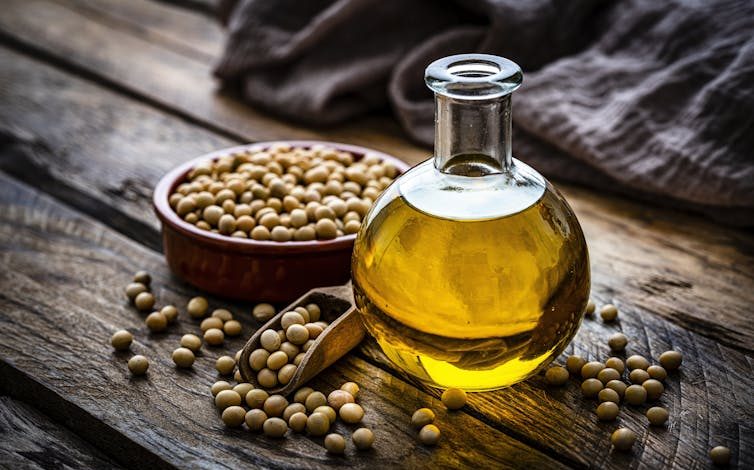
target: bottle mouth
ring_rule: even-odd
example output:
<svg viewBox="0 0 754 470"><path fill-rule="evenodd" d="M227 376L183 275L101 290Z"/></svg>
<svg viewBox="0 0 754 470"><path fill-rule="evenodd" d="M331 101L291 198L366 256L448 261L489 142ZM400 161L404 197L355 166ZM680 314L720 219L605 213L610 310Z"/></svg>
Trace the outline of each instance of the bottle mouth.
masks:
<svg viewBox="0 0 754 470"><path fill-rule="evenodd" d="M461 54L442 58L431 63L425 70L425 84L437 94L459 99L474 100L494 99L510 94L520 86L523 80L523 75L520 67L515 63L502 57L485 54Z"/></svg>

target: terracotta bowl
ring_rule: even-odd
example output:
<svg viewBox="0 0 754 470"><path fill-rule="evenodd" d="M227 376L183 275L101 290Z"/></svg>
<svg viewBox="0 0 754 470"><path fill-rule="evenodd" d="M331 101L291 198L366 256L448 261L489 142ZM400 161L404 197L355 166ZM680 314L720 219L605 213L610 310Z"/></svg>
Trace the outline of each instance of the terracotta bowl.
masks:
<svg viewBox="0 0 754 470"><path fill-rule="evenodd" d="M249 150L258 151L269 147L273 142L261 142L212 152L187 162L172 170L161 179L154 192L153 201L156 214L162 223L163 248L168 265L174 274L201 290L226 298L251 301L285 302L298 297L310 289L317 287L344 284L350 277L350 260L356 234L344 235L333 240L277 242L235 238L202 230L181 219L169 205L168 198L197 163L217 158L235 152ZM283 141L293 146L308 148L318 143L352 153L357 161L367 153L373 153L390 162L402 173L409 168L407 164L389 155L362 147L337 143L313 141Z"/></svg>

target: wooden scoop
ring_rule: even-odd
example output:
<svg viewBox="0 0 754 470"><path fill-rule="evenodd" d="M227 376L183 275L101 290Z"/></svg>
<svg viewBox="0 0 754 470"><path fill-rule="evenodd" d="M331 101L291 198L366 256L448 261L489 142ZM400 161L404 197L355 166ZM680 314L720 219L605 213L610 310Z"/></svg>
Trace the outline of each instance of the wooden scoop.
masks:
<svg viewBox="0 0 754 470"><path fill-rule="evenodd" d="M257 381L257 374L249 365L249 357L254 350L261 348L260 339L262 332L268 329L281 330L281 318L284 313L311 303L317 304L321 311L320 319L329 322L328 327L316 338L314 343L306 353L290 382L272 389L265 389L271 394L278 394L286 396L304 384L344 355L361 342L365 334L365 330L354 304L351 283L345 285L313 289L283 309L255 332L242 349L239 365L240 374L244 380L258 388L262 388Z"/></svg>

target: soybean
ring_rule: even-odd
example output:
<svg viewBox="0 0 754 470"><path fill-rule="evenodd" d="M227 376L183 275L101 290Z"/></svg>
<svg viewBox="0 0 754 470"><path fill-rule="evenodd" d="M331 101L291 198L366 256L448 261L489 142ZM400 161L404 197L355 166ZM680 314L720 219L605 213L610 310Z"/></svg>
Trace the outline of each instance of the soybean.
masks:
<svg viewBox="0 0 754 470"><path fill-rule="evenodd" d="M255 349L249 356L248 362L251 368L255 371L259 371L266 367L268 358L269 358L270 354L267 350L263 349Z"/></svg>
<svg viewBox="0 0 754 470"><path fill-rule="evenodd" d="M222 375L227 375L232 374L236 366L236 362L234 358L229 356L220 356L216 361L216 370Z"/></svg>
<svg viewBox="0 0 754 470"><path fill-rule="evenodd" d="M567 369L563 367L559 366L553 366L548 369L545 374L545 378L548 384L556 386L560 386L565 384L569 378L569 373Z"/></svg>
<svg viewBox="0 0 754 470"><path fill-rule="evenodd" d="M168 305L164 307L159 311L165 316L169 324L173 322L178 318L178 311L176 307L172 305Z"/></svg>
<svg viewBox="0 0 754 470"><path fill-rule="evenodd" d="M346 403L340 408L339 413L340 418L346 423L353 424L357 423L361 421L364 415L364 410L360 405L353 403Z"/></svg>
<svg viewBox="0 0 754 470"><path fill-rule="evenodd" d="M305 404L306 398L315 391L312 388L308 387L302 387L295 392L294 397L294 402Z"/></svg>
<svg viewBox="0 0 754 470"><path fill-rule="evenodd" d="M241 397L236 391L232 390L221 390L215 397L215 404L218 409L223 410L230 406L241 406Z"/></svg>
<svg viewBox="0 0 754 470"><path fill-rule="evenodd" d="M647 401L653 401L657 400L661 396L664 391L664 387L662 383L655 379L648 379L642 383L642 387L646 390L647 394Z"/></svg>
<svg viewBox="0 0 754 470"><path fill-rule="evenodd" d="M327 405L327 399L324 394L318 391L314 391L307 396L304 403L306 407L308 412L313 412L317 407Z"/></svg>
<svg viewBox="0 0 754 470"><path fill-rule="evenodd" d="M617 370L621 375L625 370L625 364L620 358L616 357L609 357L605 362L605 367L610 368Z"/></svg>
<svg viewBox="0 0 754 470"><path fill-rule="evenodd" d="M308 419L307 415L303 412L297 412L289 417L288 423L289 427L295 432L299 433L304 431L306 427Z"/></svg>
<svg viewBox="0 0 754 470"><path fill-rule="evenodd" d="M255 306L252 311L252 317L259 322L265 322L272 318L275 314L275 308L270 304L266 303L262 303Z"/></svg>
<svg viewBox="0 0 754 470"><path fill-rule="evenodd" d="M112 335L111 340L111 344L115 350L121 351L129 349L130 345L132 344L133 338L132 334L126 330L118 330Z"/></svg>
<svg viewBox="0 0 754 470"><path fill-rule="evenodd" d="M203 297L193 297L188 303L187 307L187 311L191 317L196 319L201 318L205 316L208 309L208 304L207 300Z"/></svg>
<svg viewBox="0 0 754 470"><path fill-rule="evenodd" d="M624 395L625 400L628 404L637 406L642 404L646 402L647 396L647 392L645 388L640 385L631 385L626 388Z"/></svg>
<svg viewBox="0 0 754 470"><path fill-rule="evenodd" d="M659 360L662 367L667 371L672 371L676 370L681 366L683 358L681 352L670 350L672 351L667 351L661 354Z"/></svg>
<svg viewBox="0 0 754 470"><path fill-rule="evenodd" d="M334 454L343 454L345 450L345 440L342 435L335 433L331 433L326 436L324 441L324 445L327 451Z"/></svg>
<svg viewBox="0 0 754 470"><path fill-rule="evenodd" d="M332 407L324 405L316 408L313 412L316 413L321 413L327 416L332 425L336 420L338 415Z"/></svg>
<svg viewBox="0 0 754 470"><path fill-rule="evenodd" d="M665 369L661 366L657 365L652 365L647 368L647 372L652 379L660 380L661 381L667 379L667 373Z"/></svg>
<svg viewBox="0 0 754 470"><path fill-rule="evenodd" d="M427 408L420 408L414 412L412 416L411 421L412 426L416 428L420 428L426 425L434 422L435 417L435 413L431 409Z"/></svg>
<svg viewBox="0 0 754 470"><path fill-rule="evenodd" d="M214 317L208 317L203 320L200 324L200 329L203 333L212 328L221 329L223 328L223 322L220 318Z"/></svg>
<svg viewBox="0 0 754 470"><path fill-rule="evenodd" d="M247 426L251 431L258 432L262 430L264 423L268 418L264 412L260 409L252 409L245 413L245 421Z"/></svg>
<svg viewBox="0 0 754 470"><path fill-rule="evenodd" d="M374 436L373 432L369 429L365 428L359 428L353 432L352 436L352 440L357 449L362 450L366 450L372 447L374 440Z"/></svg>
<svg viewBox="0 0 754 470"><path fill-rule="evenodd" d="M449 388L443 392L441 396L441 400L446 407L450 410L456 410L462 408L466 403L467 397L466 392L460 389L456 388Z"/></svg>
<svg viewBox="0 0 754 470"><path fill-rule="evenodd" d="M587 363L582 367L581 371L581 375L583 379L596 378L600 371L606 367L602 362L592 361Z"/></svg>
<svg viewBox="0 0 754 470"><path fill-rule="evenodd" d="M217 381L212 385L211 390L213 397L217 395L220 391L227 390L231 390L232 388L231 384L226 381Z"/></svg>
<svg viewBox="0 0 754 470"><path fill-rule="evenodd" d="M330 427L330 423L329 418L325 415L321 413L313 413L308 417L306 427L307 433L313 436L321 436L326 434Z"/></svg>
<svg viewBox="0 0 754 470"><path fill-rule="evenodd" d="M343 390L334 390L328 395L327 400L328 405L337 411L346 403L354 403L355 400L351 394Z"/></svg>
<svg viewBox="0 0 754 470"><path fill-rule="evenodd" d="M184 368L188 368L192 366L194 362L195 358L194 354L191 350L187 348L182 347L176 349L172 354L172 359L175 364L179 367Z"/></svg>
<svg viewBox="0 0 754 470"><path fill-rule="evenodd" d="M134 304L139 311L145 311L150 310L154 306L155 302L155 298L153 294L149 292L140 292L134 299Z"/></svg>
<svg viewBox="0 0 754 470"><path fill-rule="evenodd" d="M235 320L229 320L224 323L222 328L224 333L225 334L232 337L239 336L242 332L242 327L241 323Z"/></svg>
<svg viewBox="0 0 754 470"><path fill-rule="evenodd" d="M134 303L136 297L140 294L148 291L148 287L141 283L135 282L127 285L125 292L128 298Z"/></svg>
<svg viewBox="0 0 754 470"><path fill-rule="evenodd" d="M160 312L155 311L150 314L146 317L145 322L146 326L153 332L159 332L164 331L167 327L168 321L164 314Z"/></svg>
<svg viewBox="0 0 754 470"><path fill-rule="evenodd" d="M628 343L628 338L622 333L615 333L608 339L608 344L611 350L616 351L623 351Z"/></svg>
<svg viewBox="0 0 754 470"><path fill-rule="evenodd" d="M626 365L630 370L639 369L646 370L650 365L648 360L642 356L638 355L633 355L626 359Z"/></svg>
<svg viewBox="0 0 754 470"><path fill-rule="evenodd" d="M598 393L603 389L603 385L601 381L595 378L589 378L583 381L581 386L582 394L587 398L592 398L597 397Z"/></svg>
<svg viewBox="0 0 754 470"><path fill-rule="evenodd" d="M598 398L599 402L612 402L616 403L616 404L620 402L620 395L614 390L610 388L604 388L598 392Z"/></svg>
<svg viewBox="0 0 754 470"><path fill-rule="evenodd" d="M354 398L355 400L358 396L359 392L359 387L356 383L352 382L347 382L343 384L342 384L340 388L342 390L349 392Z"/></svg>
<svg viewBox="0 0 754 470"><path fill-rule="evenodd" d="M618 316L618 308L611 304L605 304L600 310L600 315L604 322L611 322L615 320Z"/></svg>
<svg viewBox="0 0 754 470"><path fill-rule="evenodd" d="M204 342L211 346L216 346L221 345L224 341L224 335L223 331L217 328L211 328L204 332Z"/></svg>
<svg viewBox="0 0 754 470"><path fill-rule="evenodd" d="M260 343L263 348L271 353L279 350L281 343L280 337L276 331L268 329L263 331L260 337Z"/></svg>
<svg viewBox="0 0 754 470"><path fill-rule="evenodd" d="M128 364L129 369L133 375L141 375L145 374L149 366L149 361L145 356L141 355L135 355L129 359Z"/></svg>
<svg viewBox="0 0 754 470"><path fill-rule="evenodd" d="M636 433L628 429L624 428L618 428L611 436L611 441L614 447L618 450L622 451L626 451L630 450L637 438Z"/></svg>
<svg viewBox="0 0 754 470"><path fill-rule="evenodd" d="M223 323L233 320L233 316L231 312L229 310L225 309L217 309L212 312L211 317L220 319Z"/></svg>
<svg viewBox="0 0 754 470"><path fill-rule="evenodd" d="M225 424L230 427L238 427L245 422L246 411L240 406L229 406L223 410L222 415L222 419Z"/></svg>
<svg viewBox="0 0 754 470"><path fill-rule="evenodd" d="M245 396L245 401L250 408L257 408L261 409L266 401L269 397L269 394L265 391L261 389L253 389L249 390Z"/></svg>
<svg viewBox="0 0 754 470"><path fill-rule="evenodd" d="M619 406L615 402L611 401L606 401L601 403L597 408L596 413L599 420L604 421L611 421L616 419L619 413Z"/></svg>
<svg viewBox="0 0 754 470"><path fill-rule="evenodd" d="M264 401L263 409L268 416L274 416L278 417L282 416L283 412L288 405L289 404L287 399L281 395L271 395Z"/></svg>
<svg viewBox="0 0 754 470"><path fill-rule="evenodd" d="M273 417L266 420L263 425L263 430L264 434L270 437L275 438L282 438L286 433L288 429L288 426L286 422L280 418Z"/></svg>
<svg viewBox="0 0 754 470"><path fill-rule="evenodd" d="M633 384L641 384L650 378L648 372L642 369L633 369L629 374L629 378Z"/></svg>
<svg viewBox="0 0 754 470"><path fill-rule="evenodd" d="M652 407L647 410L646 415L649 421L652 426L663 426L668 419L669 415L668 411L664 408L660 407Z"/></svg>
<svg viewBox="0 0 754 470"><path fill-rule="evenodd" d="M713 463L716 465L724 466L729 464L731 455L729 448L722 446L716 446L710 450L709 455Z"/></svg>
<svg viewBox="0 0 754 470"><path fill-rule="evenodd" d="M587 361L583 358L576 355L572 355L567 358L566 363L566 367L571 375L576 375L580 374L583 367Z"/></svg>
<svg viewBox="0 0 754 470"><path fill-rule="evenodd" d="M201 348L202 340L198 336L191 334L186 334L181 337L180 344L181 346L190 350L193 352L197 352Z"/></svg>
<svg viewBox="0 0 754 470"><path fill-rule="evenodd" d="M603 369L598 373L597 377L603 384L607 384L609 381L616 380L620 379L621 375L617 370L608 367L608 368Z"/></svg>
<svg viewBox="0 0 754 470"><path fill-rule="evenodd" d="M436 445L440 438L441 434L439 428L432 424L423 426L419 433L419 440L422 444L427 445Z"/></svg>

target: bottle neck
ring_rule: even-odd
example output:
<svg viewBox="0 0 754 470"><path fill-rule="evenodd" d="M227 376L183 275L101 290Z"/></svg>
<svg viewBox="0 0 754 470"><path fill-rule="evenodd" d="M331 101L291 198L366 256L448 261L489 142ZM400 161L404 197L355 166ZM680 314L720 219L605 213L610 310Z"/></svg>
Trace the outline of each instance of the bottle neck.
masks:
<svg viewBox="0 0 754 470"><path fill-rule="evenodd" d="M482 176L493 174L507 173L512 168L511 137L512 132L511 117L511 95L482 100L469 100L454 98L435 92L435 150L434 165L436 169L444 173L467 176Z"/></svg>

